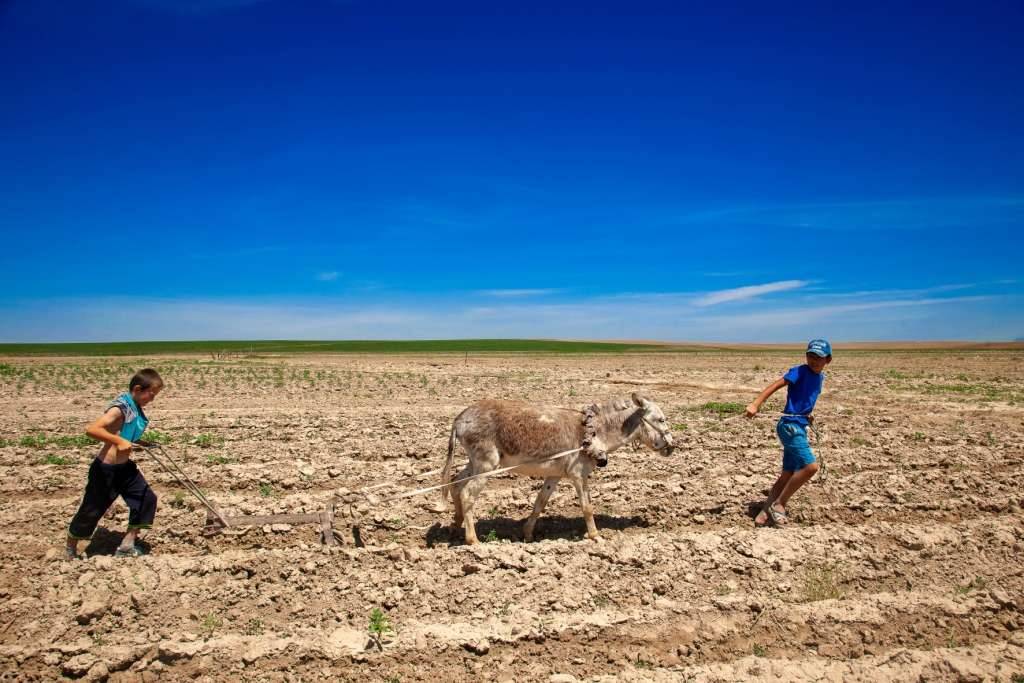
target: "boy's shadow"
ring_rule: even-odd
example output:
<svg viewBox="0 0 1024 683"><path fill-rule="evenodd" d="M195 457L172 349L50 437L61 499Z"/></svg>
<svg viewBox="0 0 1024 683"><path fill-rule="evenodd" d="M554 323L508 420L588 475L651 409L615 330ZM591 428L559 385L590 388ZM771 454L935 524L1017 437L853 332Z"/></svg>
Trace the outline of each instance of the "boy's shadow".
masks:
<svg viewBox="0 0 1024 683"><path fill-rule="evenodd" d="M750 519L754 520L765 506L765 499L761 499L746 502L746 514Z"/></svg>
<svg viewBox="0 0 1024 683"><path fill-rule="evenodd" d="M120 544L124 534L112 531L101 527L97 528L84 552L87 557L102 555L113 555ZM145 540L137 539L136 544L143 552L148 554L150 550L150 546Z"/></svg>
<svg viewBox="0 0 1024 683"><path fill-rule="evenodd" d="M534 541L557 539L578 540L585 540L586 528L584 520L580 517L549 516L539 518L534 533ZM476 521L477 536L481 542L486 542L488 535L493 540L501 541L506 540L516 543L524 542L522 532L525 518L494 517ZM438 543L456 545L464 543L464 528L451 529L450 521L446 524L436 523L427 530L425 541L428 548L432 548ZM637 516L623 517L597 514L594 519L599 531L612 530L621 530L631 527L647 528L650 524L647 519Z"/></svg>

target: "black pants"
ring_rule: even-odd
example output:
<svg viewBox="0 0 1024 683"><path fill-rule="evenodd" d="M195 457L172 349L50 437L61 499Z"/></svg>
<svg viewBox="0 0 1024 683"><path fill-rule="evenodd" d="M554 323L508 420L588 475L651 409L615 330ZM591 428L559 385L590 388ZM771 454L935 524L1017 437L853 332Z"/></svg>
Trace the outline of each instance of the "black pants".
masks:
<svg viewBox="0 0 1024 683"><path fill-rule="evenodd" d="M115 465L105 464L96 459L90 465L86 489L80 507L69 525L68 536L78 539L86 539L91 537L100 519L120 495L130 509L128 529L151 528L157 505L157 497L146 481L135 462L130 460L124 463Z"/></svg>

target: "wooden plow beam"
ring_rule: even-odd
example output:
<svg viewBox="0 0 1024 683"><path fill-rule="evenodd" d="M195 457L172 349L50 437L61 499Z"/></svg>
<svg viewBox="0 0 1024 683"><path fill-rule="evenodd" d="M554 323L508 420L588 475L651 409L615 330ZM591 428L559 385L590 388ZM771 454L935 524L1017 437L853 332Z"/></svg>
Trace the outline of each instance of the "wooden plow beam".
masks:
<svg viewBox="0 0 1024 683"><path fill-rule="evenodd" d="M339 546L338 536L342 535L334 527L336 515L336 501L331 501L322 510L312 513L288 513L264 515L223 515L220 520L208 510L203 534L209 536L219 534L227 528L261 526L280 524L296 525L315 524L319 525L319 535L321 543L328 546ZM351 524L356 544L360 544L359 524L353 520ZM354 518L350 508L344 517Z"/></svg>

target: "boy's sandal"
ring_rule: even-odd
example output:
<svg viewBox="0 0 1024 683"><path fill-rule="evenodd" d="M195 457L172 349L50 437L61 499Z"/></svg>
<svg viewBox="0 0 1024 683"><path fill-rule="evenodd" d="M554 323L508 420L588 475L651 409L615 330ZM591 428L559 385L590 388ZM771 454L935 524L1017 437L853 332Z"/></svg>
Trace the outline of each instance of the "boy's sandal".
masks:
<svg viewBox="0 0 1024 683"><path fill-rule="evenodd" d="M132 546L131 548L123 548L119 547L115 550L114 557L138 557L144 555L143 550L136 546Z"/></svg>
<svg viewBox="0 0 1024 683"><path fill-rule="evenodd" d="M776 527L782 526L788 523L788 517L785 511L779 511L774 508L774 503L767 508L768 515L772 525Z"/></svg>
<svg viewBox="0 0 1024 683"><path fill-rule="evenodd" d="M65 559L69 561L81 560L85 559L83 555L78 553L77 551L70 548L65 548Z"/></svg>

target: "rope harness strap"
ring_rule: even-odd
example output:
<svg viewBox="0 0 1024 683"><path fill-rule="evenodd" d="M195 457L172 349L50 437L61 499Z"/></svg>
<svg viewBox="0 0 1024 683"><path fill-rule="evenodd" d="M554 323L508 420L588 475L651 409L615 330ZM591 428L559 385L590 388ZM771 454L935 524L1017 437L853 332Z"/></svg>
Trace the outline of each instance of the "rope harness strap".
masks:
<svg viewBox="0 0 1024 683"><path fill-rule="evenodd" d="M452 486L457 484L475 479L488 477L526 466L553 461L581 451L582 447L556 453L551 456L493 470L454 480L445 484L434 485L396 494L379 499L374 496L364 489L365 496L375 504L379 504L414 496Z"/></svg>

